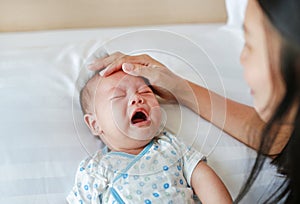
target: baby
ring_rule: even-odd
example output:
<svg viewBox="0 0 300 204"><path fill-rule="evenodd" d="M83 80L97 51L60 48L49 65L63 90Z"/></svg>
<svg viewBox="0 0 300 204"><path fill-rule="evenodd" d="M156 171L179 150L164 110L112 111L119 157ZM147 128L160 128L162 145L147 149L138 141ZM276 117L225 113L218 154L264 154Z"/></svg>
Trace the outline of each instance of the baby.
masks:
<svg viewBox="0 0 300 204"><path fill-rule="evenodd" d="M93 134L100 137L107 147L105 151L103 150L96 152L93 156L86 159L81 162L78 169L74 186L72 192L67 196L68 203L147 203L194 203L193 195L196 194L202 203L233 203L226 188L220 179L208 165L203 160L203 155L181 142L167 131L160 132L162 114L159 103L151 89L142 78L131 76L119 71L105 78L96 74L89 80L81 92L80 98L85 122Z"/></svg>

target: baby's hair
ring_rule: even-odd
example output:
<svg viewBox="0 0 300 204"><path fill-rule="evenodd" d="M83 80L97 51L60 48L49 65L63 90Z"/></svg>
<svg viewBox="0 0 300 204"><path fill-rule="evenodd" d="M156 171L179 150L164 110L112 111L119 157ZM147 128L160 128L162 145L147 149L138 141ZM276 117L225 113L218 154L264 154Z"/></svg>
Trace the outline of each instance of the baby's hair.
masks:
<svg viewBox="0 0 300 204"><path fill-rule="evenodd" d="M95 72L87 81L84 86L80 91L80 93L79 97L81 109L84 115L90 112L90 102L94 93L90 93L92 92L88 86L88 85L92 78L93 79L98 72Z"/></svg>

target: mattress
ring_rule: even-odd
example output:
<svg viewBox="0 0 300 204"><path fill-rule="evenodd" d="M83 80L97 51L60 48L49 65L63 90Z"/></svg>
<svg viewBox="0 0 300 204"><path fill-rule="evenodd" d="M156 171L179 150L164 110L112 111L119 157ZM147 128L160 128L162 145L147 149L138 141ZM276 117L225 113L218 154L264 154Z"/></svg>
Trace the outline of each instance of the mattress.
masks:
<svg viewBox="0 0 300 204"><path fill-rule="evenodd" d="M15 33L0 33L0 110L1 114L0 133L0 202L17 204L22 203L66 203L65 198L71 189L74 182L75 173L79 162L104 145L99 140L91 135L83 123L77 96L78 92L77 83L85 69L88 57L100 49L104 49L111 53L119 51L129 54L137 54L146 53L161 61L176 73L181 76L206 87L224 96L248 105L253 103L247 87L243 79L243 70L239 62L239 57L243 44L243 36L241 30L229 27L222 24L187 24L158 26L64 30ZM233 197L237 195L250 170L251 166L256 155L254 151L204 120L185 107L172 104L162 104L167 120L166 127L187 143L192 145L207 156L209 165L213 168L222 179ZM267 193L270 189L268 181L280 182L273 166L267 164L243 203L258 203Z"/></svg>

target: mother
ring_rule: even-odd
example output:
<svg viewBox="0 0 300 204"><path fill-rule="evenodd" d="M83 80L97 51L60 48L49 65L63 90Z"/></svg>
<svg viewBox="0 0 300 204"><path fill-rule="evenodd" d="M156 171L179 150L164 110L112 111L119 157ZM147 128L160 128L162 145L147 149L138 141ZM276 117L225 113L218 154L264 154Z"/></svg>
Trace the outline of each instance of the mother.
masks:
<svg viewBox="0 0 300 204"><path fill-rule="evenodd" d="M300 0L249 0L244 21L245 43L240 59L243 66L245 79L251 89L254 101L254 108L236 102L213 93L206 89L183 79L169 71L165 66L146 55L128 56L121 53L115 53L106 58L97 60L90 68L94 70L98 70L107 67L102 73L105 77L117 70L122 69L129 74L143 76L149 79L150 83L157 87L165 87L175 95L178 100L204 118L210 121L219 127L223 127L223 121L218 119L224 117L221 104L218 111L213 110L217 117L211 115L212 106L211 100L226 100L227 104L226 117L224 131L256 150L258 156L248 179L236 199L238 203L248 191L261 169L267 155L273 158L273 163L278 167L278 171L285 176L285 181L266 202L300 203L300 115L299 110L300 88ZM192 103L193 99L184 94L191 87L197 99L197 104ZM158 93L166 99L173 99L170 94L162 89L157 88ZM214 108L218 108L218 104L214 103ZM249 118L249 114L254 116Z"/></svg>

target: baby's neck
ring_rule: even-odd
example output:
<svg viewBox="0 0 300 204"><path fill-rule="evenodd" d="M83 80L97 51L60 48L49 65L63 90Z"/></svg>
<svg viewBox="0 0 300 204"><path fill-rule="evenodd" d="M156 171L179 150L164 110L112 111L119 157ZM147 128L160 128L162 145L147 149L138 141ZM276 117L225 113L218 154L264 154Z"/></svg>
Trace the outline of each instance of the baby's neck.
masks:
<svg viewBox="0 0 300 204"><path fill-rule="evenodd" d="M108 148L109 151L114 152L121 152L134 155L138 155L145 147L144 145L143 147L141 147L134 149L114 149Z"/></svg>

